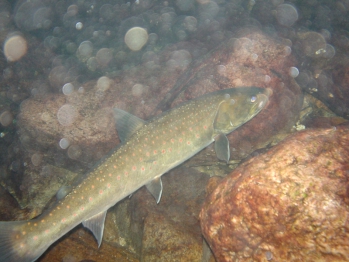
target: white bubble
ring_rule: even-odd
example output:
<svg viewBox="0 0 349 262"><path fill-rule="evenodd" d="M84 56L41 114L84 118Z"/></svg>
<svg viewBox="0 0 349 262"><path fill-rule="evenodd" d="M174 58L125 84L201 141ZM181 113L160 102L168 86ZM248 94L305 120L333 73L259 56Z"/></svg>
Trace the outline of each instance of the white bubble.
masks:
<svg viewBox="0 0 349 262"><path fill-rule="evenodd" d="M105 76L103 76L99 78L97 82L97 87L99 91L103 91L103 92L109 89L112 82L113 81L109 78Z"/></svg>
<svg viewBox="0 0 349 262"><path fill-rule="evenodd" d="M269 75L265 75L264 77L264 81L265 83L269 83L271 81L271 77Z"/></svg>
<svg viewBox="0 0 349 262"><path fill-rule="evenodd" d="M197 19L195 17L191 16L187 16L186 18L185 16L184 22L184 26L187 31L192 32L196 31L197 27Z"/></svg>
<svg viewBox="0 0 349 262"><path fill-rule="evenodd" d="M226 66L222 65L218 65L217 67L217 71L220 75L224 75L226 72Z"/></svg>
<svg viewBox="0 0 349 262"><path fill-rule="evenodd" d="M210 19L212 19L217 15L219 11L219 7L216 2L212 1L210 1L206 4L200 5L199 8L200 16L203 17Z"/></svg>
<svg viewBox="0 0 349 262"><path fill-rule="evenodd" d="M93 51L93 44L89 41L84 41L79 45L78 50L79 54L84 57L88 57L87 58L91 56Z"/></svg>
<svg viewBox="0 0 349 262"><path fill-rule="evenodd" d="M326 30L327 29L322 29L320 32L327 41L331 39L331 35L330 31Z"/></svg>
<svg viewBox="0 0 349 262"><path fill-rule="evenodd" d="M79 146L77 145L73 145L69 147L67 153L69 158L76 160L81 156L82 152Z"/></svg>
<svg viewBox="0 0 349 262"><path fill-rule="evenodd" d="M326 46L327 44L325 38L320 34L316 32L308 32L304 33L300 33L300 37L302 44L303 51L305 55L311 57L315 57L322 56L325 50L326 50Z"/></svg>
<svg viewBox="0 0 349 262"><path fill-rule="evenodd" d="M85 91L84 87L82 85L80 88L79 86L78 93L84 93Z"/></svg>
<svg viewBox="0 0 349 262"><path fill-rule="evenodd" d="M327 44L325 49L325 53L322 55L326 58L329 59L333 58L336 52L334 46L333 46L329 44Z"/></svg>
<svg viewBox="0 0 349 262"><path fill-rule="evenodd" d="M134 27L130 29L129 29L125 35L124 40L129 49L133 51L138 51L146 44L148 39L148 35L147 31L143 28L139 27Z"/></svg>
<svg viewBox="0 0 349 262"><path fill-rule="evenodd" d="M87 61L87 68L91 71L95 71L97 69L98 65L97 59L94 57L90 57Z"/></svg>
<svg viewBox="0 0 349 262"><path fill-rule="evenodd" d="M67 13L69 16L73 16L77 15L78 11L78 6L74 4L72 5L70 5L67 9Z"/></svg>
<svg viewBox="0 0 349 262"><path fill-rule="evenodd" d="M292 50L290 46L285 46L284 48L284 52L285 56L287 56L291 54Z"/></svg>
<svg viewBox="0 0 349 262"><path fill-rule="evenodd" d="M293 25L298 19L298 13L295 7L289 4L280 4L276 9L276 18L278 22L280 25L289 27Z"/></svg>
<svg viewBox="0 0 349 262"><path fill-rule="evenodd" d="M64 138L62 138L59 142L59 146L63 149L67 149L69 147L70 143L68 139Z"/></svg>
<svg viewBox="0 0 349 262"><path fill-rule="evenodd" d="M104 18L104 19L108 20L112 19L115 15L113 10L114 10L113 6L109 4L105 4L103 5L102 5L99 11L100 17Z"/></svg>
<svg viewBox="0 0 349 262"><path fill-rule="evenodd" d="M112 58L113 58L113 54L111 49L107 48L102 48L97 52L96 57L96 59L98 64L103 67L108 65Z"/></svg>
<svg viewBox="0 0 349 262"><path fill-rule="evenodd" d="M81 22L77 22L75 26L77 30L81 30L83 27L83 23Z"/></svg>
<svg viewBox="0 0 349 262"><path fill-rule="evenodd" d="M176 30L176 35L179 40L182 41L185 39L186 39L187 35L185 31L183 30L178 30L177 32Z"/></svg>
<svg viewBox="0 0 349 262"><path fill-rule="evenodd" d="M272 4L275 6L277 6L283 3L285 1L283 0L271 0Z"/></svg>
<svg viewBox="0 0 349 262"><path fill-rule="evenodd" d="M176 0L176 4L177 6L180 10L185 12L188 11L194 7L194 0Z"/></svg>
<svg viewBox="0 0 349 262"><path fill-rule="evenodd" d="M170 64L171 64L177 68L185 68L191 63L192 57L191 59L191 54L186 50L178 50L173 52L172 51L170 62L171 60Z"/></svg>
<svg viewBox="0 0 349 262"><path fill-rule="evenodd" d="M273 255L270 251L266 251L265 254L267 261L269 261L273 259Z"/></svg>
<svg viewBox="0 0 349 262"><path fill-rule="evenodd" d="M39 166L41 163L43 158L42 154L36 153L34 153L31 157L31 161L34 166Z"/></svg>
<svg viewBox="0 0 349 262"><path fill-rule="evenodd" d="M74 91L74 87L72 83L67 83L62 87L62 91L64 95L68 95L72 93Z"/></svg>
<svg viewBox="0 0 349 262"><path fill-rule="evenodd" d="M151 45L155 45L158 39L158 35L155 33L151 33L149 34L148 43Z"/></svg>
<svg viewBox="0 0 349 262"><path fill-rule="evenodd" d="M74 106L67 104L65 104L58 110L57 117L60 124L64 126L69 126L74 123L78 115L78 112Z"/></svg>
<svg viewBox="0 0 349 262"><path fill-rule="evenodd" d="M296 78L299 74L299 72L298 68L294 67L291 67L289 70L289 75L294 78Z"/></svg>
<svg viewBox="0 0 349 262"><path fill-rule="evenodd" d="M258 55L254 53L254 54L251 55L251 57L252 61L256 61L258 59Z"/></svg>
<svg viewBox="0 0 349 262"><path fill-rule="evenodd" d="M144 91L144 86L141 84L135 84L132 88L132 95L136 97L141 97Z"/></svg>
<svg viewBox="0 0 349 262"><path fill-rule="evenodd" d="M12 61L17 61L23 57L27 52L27 42L25 38L19 35L11 35L6 39L3 47L3 51L7 61L14 62Z"/></svg>
<svg viewBox="0 0 349 262"><path fill-rule="evenodd" d="M10 125L13 121L13 117L12 113L8 111L5 111L0 114L0 121L1 125L6 126Z"/></svg>

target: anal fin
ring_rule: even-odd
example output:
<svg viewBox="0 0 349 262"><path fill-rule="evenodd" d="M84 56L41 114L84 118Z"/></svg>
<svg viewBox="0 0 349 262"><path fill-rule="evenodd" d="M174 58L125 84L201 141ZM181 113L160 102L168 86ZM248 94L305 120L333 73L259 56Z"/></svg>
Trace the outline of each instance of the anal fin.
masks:
<svg viewBox="0 0 349 262"><path fill-rule="evenodd" d="M162 193L162 184L161 177L157 177L159 178L156 178L147 184L146 183L146 187L151 194L152 194L155 199L157 203L157 205L160 201Z"/></svg>
<svg viewBox="0 0 349 262"><path fill-rule="evenodd" d="M81 223L92 232L96 239L98 243L98 247L100 247L102 240L103 236L104 224L107 211L103 211L86 220Z"/></svg>

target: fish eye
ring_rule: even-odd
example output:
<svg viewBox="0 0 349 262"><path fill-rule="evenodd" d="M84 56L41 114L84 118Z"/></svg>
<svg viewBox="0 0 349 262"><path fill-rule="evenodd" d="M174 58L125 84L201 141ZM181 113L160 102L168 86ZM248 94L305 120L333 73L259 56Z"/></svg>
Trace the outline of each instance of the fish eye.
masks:
<svg viewBox="0 0 349 262"><path fill-rule="evenodd" d="M255 101L256 103L257 97L256 96L252 96L250 100L250 102L254 103Z"/></svg>

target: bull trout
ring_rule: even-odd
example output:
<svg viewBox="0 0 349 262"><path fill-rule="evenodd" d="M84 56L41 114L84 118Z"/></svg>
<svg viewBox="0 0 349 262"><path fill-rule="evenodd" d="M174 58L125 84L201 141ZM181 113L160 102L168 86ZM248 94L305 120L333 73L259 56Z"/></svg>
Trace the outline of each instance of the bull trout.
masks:
<svg viewBox="0 0 349 262"><path fill-rule="evenodd" d="M107 210L121 200L145 185L158 203L160 200L163 188L161 178L163 174L182 163L215 141L215 149L218 159L228 162L230 157L229 141L225 136L251 119L260 112L267 103L269 96L269 90L255 87L225 89L207 94L183 104L162 114L146 122L122 110L114 108L113 113L116 120L117 131L122 143L89 172L84 180L72 188L70 192L53 207L34 219L26 221L0 222L0 261L15 262L23 262L34 261L45 252L50 245L80 223L91 230L97 241L99 247L102 241L104 225Z"/></svg>

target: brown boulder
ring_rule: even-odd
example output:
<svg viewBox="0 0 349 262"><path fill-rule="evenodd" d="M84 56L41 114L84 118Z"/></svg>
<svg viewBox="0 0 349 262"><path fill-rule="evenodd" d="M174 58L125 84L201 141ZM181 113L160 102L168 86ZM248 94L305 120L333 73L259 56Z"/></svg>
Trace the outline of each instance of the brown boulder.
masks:
<svg viewBox="0 0 349 262"><path fill-rule="evenodd" d="M336 128L324 129L308 129L294 134L264 154L249 160L236 169L215 188L206 201L200 215L203 233L210 245L218 261L264 261L268 260L283 261L348 261L349 253L349 206L348 180L349 176L349 125L341 125Z"/></svg>

